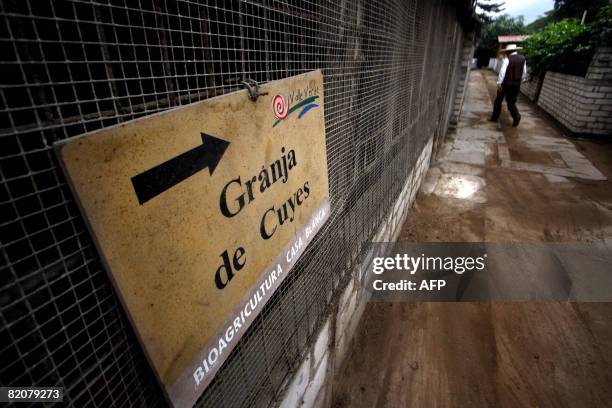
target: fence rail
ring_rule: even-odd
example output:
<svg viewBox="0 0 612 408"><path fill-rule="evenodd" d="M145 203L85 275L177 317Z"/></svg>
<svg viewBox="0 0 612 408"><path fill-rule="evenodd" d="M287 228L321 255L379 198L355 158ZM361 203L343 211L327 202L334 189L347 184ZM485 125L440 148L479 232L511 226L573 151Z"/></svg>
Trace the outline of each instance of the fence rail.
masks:
<svg viewBox="0 0 612 408"><path fill-rule="evenodd" d="M432 136L445 131L456 87L457 51L465 34L457 19L459 2L436 0L237 1L109 0L1 0L0 16L1 87L0 92L0 314L2 321L0 351L0 384L64 387L64 403L70 406L165 406L164 399L100 261L52 150L55 141L240 89L241 80L272 81L322 68L324 74L326 131L332 217L261 314L196 405L205 406L275 405L282 397L284 388L345 284L361 252L394 201L422 149Z"/></svg>

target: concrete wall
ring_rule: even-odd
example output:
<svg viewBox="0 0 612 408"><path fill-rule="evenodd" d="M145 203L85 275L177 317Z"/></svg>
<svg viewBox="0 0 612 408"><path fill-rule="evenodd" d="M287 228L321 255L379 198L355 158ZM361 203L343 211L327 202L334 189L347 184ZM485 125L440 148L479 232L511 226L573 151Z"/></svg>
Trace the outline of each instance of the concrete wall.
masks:
<svg viewBox="0 0 612 408"><path fill-rule="evenodd" d="M589 66L586 76L587 79L612 80L612 47L599 47L596 52Z"/></svg>
<svg viewBox="0 0 612 408"><path fill-rule="evenodd" d="M584 134L603 135L612 134L612 81L597 80L557 73L550 71L546 73L537 103L541 107L572 133L577 134Z"/></svg>
<svg viewBox="0 0 612 408"><path fill-rule="evenodd" d="M319 333L314 345L308 352L292 381L288 386L284 398L280 403L281 408L312 407L328 407L331 396L333 376L336 370L340 368L369 297L362 284L366 280L365 275L368 269L368 265L360 265L352 274L352 279L343 292L338 303L337 309L329 318ZM374 242L392 242L396 240L429 165L433 141L433 136L421 153L417 162L398 197L381 226L375 237ZM370 255L365 259L373 259ZM383 254L373 254L378 256Z"/></svg>

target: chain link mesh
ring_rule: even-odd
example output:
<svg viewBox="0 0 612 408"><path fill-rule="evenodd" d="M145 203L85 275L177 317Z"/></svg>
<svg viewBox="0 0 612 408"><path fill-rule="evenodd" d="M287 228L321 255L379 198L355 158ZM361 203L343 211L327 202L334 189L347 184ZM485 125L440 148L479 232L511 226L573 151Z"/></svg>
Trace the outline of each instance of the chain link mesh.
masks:
<svg viewBox="0 0 612 408"><path fill-rule="evenodd" d="M366 243L373 236L397 196L417 158L432 135L443 137L453 101L458 54L464 34L457 20L455 2L438 0L235 1L111 0L1 0L0 16L1 89L0 94L0 235L1 239L0 272L0 384L7 386L64 386L64 404L71 406L165 406L164 398L103 268L52 149L55 141L240 89L241 80L272 81L322 68L324 74L326 134L332 216L198 401L197 406L229 407L274 405L282 398L283 392L322 323L329 316Z"/></svg>

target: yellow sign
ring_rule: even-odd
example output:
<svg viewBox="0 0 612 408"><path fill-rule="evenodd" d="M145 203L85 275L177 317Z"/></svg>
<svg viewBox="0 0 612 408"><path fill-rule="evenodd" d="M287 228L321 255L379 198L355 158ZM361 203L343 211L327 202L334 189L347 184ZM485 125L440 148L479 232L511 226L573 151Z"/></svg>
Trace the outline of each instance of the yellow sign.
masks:
<svg viewBox="0 0 612 408"><path fill-rule="evenodd" d="M251 100L246 90L211 99L70 139L57 145L57 151L111 276L151 363L170 401L176 406L190 406L202 392L250 324L285 277L329 215L328 186L325 137L323 80L320 70L263 85L256 101Z"/></svg>

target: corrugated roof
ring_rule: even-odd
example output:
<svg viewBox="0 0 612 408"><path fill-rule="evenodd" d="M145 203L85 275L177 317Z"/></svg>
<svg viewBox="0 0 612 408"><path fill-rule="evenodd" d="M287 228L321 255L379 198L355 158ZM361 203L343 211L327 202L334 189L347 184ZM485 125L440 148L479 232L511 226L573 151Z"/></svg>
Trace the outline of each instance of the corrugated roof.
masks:
<svg viewBox="0 0 612 408"><path fill-rule="evenodd" d="M498 42L501 43L518 43L522 42L530 36L528 35L502 35L498 36Z"/></svg>

